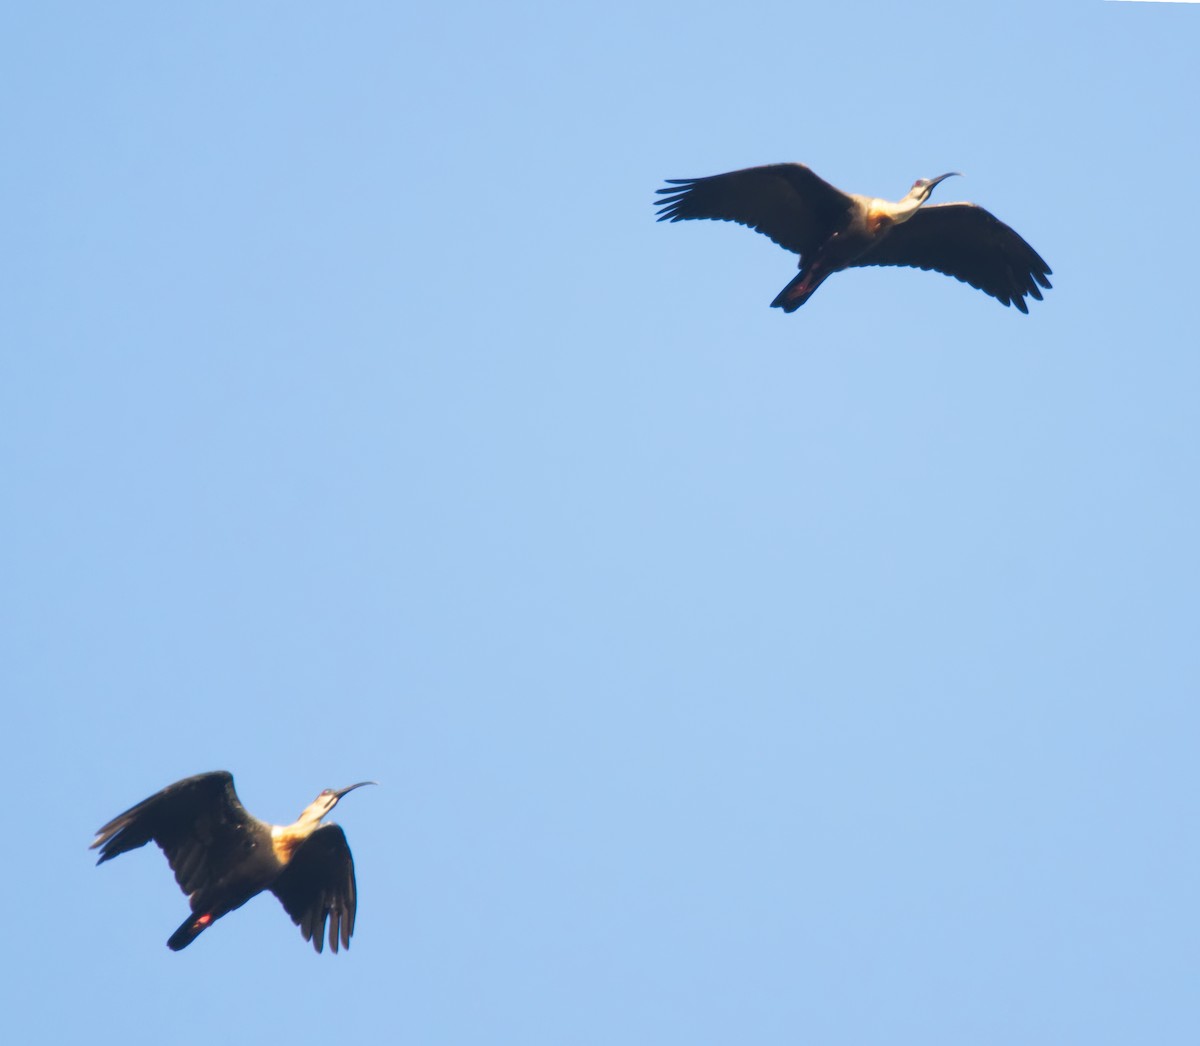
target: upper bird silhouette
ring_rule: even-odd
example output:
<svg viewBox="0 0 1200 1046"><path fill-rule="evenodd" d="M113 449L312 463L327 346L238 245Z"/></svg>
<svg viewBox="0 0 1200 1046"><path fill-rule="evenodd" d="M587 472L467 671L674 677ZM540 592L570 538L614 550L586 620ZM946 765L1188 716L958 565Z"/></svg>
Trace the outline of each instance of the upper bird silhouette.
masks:
<svg viewBox="0 0 1200 1046"><path fill-rule="evenodd" d="M187 894L192 913L166 942L172 950L182 950L215 921L267 888L274 892L305 937L321 953L328 919L328 941L333 952L349 946L356 915L356 883L352 856L340 826L320 823L345 794L372 781L321 792L292 825L277 826L258 820L245 810L235 792L231 773L218 770L177 781L102 826L90 848L101 848L98 864L153 841L164 851L181 889Z"/></svg>
<svg viewBox="0 0 1200 1046"><path fill-rule="evenodd" d="M904 198L897 202L842 192L800 163L760 166L698 179L670 179L660 193L658 220L716 219L736 222L760 231L784 248L800 255L799 273L770 304L789 313L801 307L830 274L851 267L875 265L909 266L948 274L1027 314L1026 295L1041 301L1041 288L1050 289L1050 267L1024 239L986 210L972 203L949 203L920 207L939 183L958 172L917 180Z"/></svg>

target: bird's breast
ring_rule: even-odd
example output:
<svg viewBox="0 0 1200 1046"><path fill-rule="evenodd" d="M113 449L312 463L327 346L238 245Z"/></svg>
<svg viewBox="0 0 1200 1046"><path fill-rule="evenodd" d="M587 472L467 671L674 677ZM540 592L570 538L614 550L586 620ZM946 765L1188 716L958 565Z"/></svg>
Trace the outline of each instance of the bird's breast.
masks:
<svg viewBox="0 0 1200 1046"><path fill-rule="evenodd" d="M872 208L874 209L869 210L866 219L867 231L872 239L878 238L885 234L895 223L895 219L888 212Z"/></svg>
<svg viewBox="0 0 1200 1046"><path fill-rule="evenodd" d="M277 860L283 865L287 865L291 860L296 850L307 836L276 828L272 833L271 841L272 849Z"/></svg>

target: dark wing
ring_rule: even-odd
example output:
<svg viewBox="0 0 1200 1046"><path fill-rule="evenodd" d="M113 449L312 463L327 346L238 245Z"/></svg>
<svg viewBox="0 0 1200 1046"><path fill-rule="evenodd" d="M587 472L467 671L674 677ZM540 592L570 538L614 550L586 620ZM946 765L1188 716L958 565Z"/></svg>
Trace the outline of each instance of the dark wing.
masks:
<svg viewBox="0 0 1200 1046"><path fill-rule="evenodd" d="M300 844L290 862L271 888L307 940L311 940L318 954L323 950L326 921L328 917L328 941L335 954L341 945L348 948L354 928L356 909L356 883L352 856L342 829L333 823L321 827Z"/></svg>
<svg viewBox="0 0 1200 1046"><path fill-rule="evenodd" d="M100 829L90 848L101 848L98 864L153 841L164 851L181 889L190 897L214 880L212 869L225 867L233 856L246 848L248 831L256 822L245 810L236 796L232 775L224 770L189 777L173 784L121 814Z"/></svg>
<svg viewBox="0 0 1200 1046"><path fill-rule="evenodd" d="M909 266L942 272L985 292L1005 305L1013 305L1027 314L1026 295L1042 300L1041 287L1049 290L1051 269L1030 245L1011 228L977 205L965 203L949 203L922 207L905 223L895 226L881 242L852 264L856 266L881 265Z"/></svg>
<svg viewBox="0 0 1200 1046"><path fill-rule="evenodd" d="M853 199L825 181L802 164L777 164L756 167L698 179L669 179L669 187L657 191L668 196L655 204L660 207L657 220L713 219L738 222L764 234L784 248L805 257L813 253L846 222L854 204Z"/></svg>

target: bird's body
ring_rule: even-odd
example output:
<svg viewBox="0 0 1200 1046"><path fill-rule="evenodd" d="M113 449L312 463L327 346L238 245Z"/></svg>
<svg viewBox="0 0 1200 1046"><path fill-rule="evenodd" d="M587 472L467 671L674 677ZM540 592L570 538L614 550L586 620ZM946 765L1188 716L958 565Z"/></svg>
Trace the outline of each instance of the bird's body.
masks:
<svg viewBox="0 0 1200 1046"><path fill-rule="evenodd" d="M761 232L786 249L800 255L799 273L771 303L789 313L800 307L830 274L847 268L874 265L908 266L944 272L1027 314L1026 295L1041 300L1041 288L1048 288L1051 271L1042 258L1016 232L974 203L951 203L921 207L936 185L952 174L916 181L906 197L896 202L840 191L802 164L774 164L704 178L669 180L665 199L656 202L659 220L715 219L737 222Z"/></svg>
<svg viewBox="0 0 1200 1046"><path fill-rule="evenodd" d="M327 919L330 948L348 947L356 913L356 884L352 856L340 826L320 822L346 793L370 781L337 790L324 790L291 826L275 826L249 815L236 796L231 773L219 771L190 777L172 784L101 827L91 848L101 848L98 864L154 841L165 853L179 885L188 898L192 913L167 941L172 950L183 949L212 923L265 890L272 890L318 952L322 951Z"/></svg>

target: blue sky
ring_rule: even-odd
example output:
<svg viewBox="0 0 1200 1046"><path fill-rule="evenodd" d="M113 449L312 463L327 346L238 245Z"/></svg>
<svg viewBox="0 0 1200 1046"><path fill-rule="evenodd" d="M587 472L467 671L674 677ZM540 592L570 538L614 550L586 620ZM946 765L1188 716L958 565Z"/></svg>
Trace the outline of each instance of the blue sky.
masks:
<svg viewBox="0 0 1200 1046"><path fill-rule="evenodd" d="M1183 4L681 4L11 4L0 16L3 221L0 434L7 498L0 654L6 698L8 947L0 966L13 1042L184 1043L227 1041L596 1044L1193 1043L1198 1031L1197 813L1200 368L1194 331L1199 13ZM1053 267L1055 288L1026 317L937 274L869 269L835 276L794 316L768 308L795 262L765 238L726 223L655 224L653 194L665 179L798 160L847 190L899 198L915 178L960 170L934 197L979 201L1023 234ZM186 909L160 854L146 849L96 869L86 848L97 825L172 780L227 767L252 812L285 823L325 787L379 779L337 809L358 862L359 925L348 954L315 956L272 897L257 899L177 955L163 946Z"/></svg>

